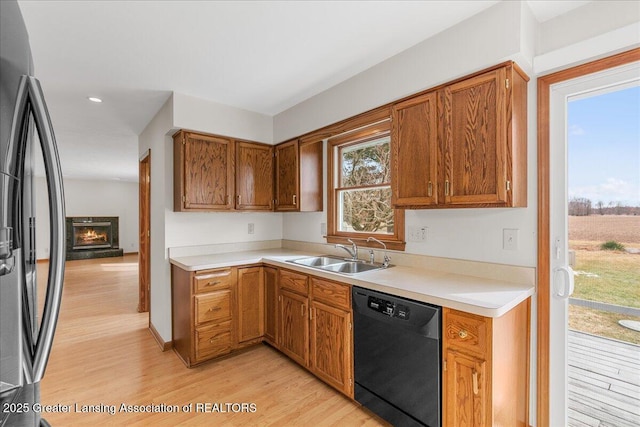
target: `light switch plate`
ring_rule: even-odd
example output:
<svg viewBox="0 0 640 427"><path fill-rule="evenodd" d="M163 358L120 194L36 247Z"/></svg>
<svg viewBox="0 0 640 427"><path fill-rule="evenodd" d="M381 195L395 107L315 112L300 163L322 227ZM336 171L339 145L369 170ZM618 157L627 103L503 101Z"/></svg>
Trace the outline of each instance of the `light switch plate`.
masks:
<svg viewBox="0 0 640 427"><path fill-rule="evenodd" d="M248 223L248 234L254 234L255 229L254 228L254 223Z"/></svg>
<svg viewBox="0 0 640 427"><path fill-rule="evenodd" d="M518 250L518 239L519 229L503 229L503 250Z"/></svg>

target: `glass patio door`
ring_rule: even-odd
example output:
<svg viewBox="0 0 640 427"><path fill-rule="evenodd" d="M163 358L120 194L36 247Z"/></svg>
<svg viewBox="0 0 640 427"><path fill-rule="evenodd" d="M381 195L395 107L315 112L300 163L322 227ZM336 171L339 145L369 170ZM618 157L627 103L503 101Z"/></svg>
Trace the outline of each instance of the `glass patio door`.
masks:
<svg viewBox="0 0 640 427"><path fill-rule="evenodd" d="M575 386L574 368L569 366L569 360L575 357L570 352L576 350L574 333L569 326L569 306L577 300L572 296L576 277L571 265L576 266L576 243L569 240L570 218L572 228L576 229L576 209L591 209L590 214L598 207L599 200L589 200L586 194L582 196L576 193L574 186L569 180L569 165L585 167L583 159L576 163L574 151L569 152L568 140L571 133L585 132L580 128L569 126L570 102L630 88L640 84L640 67L636 63L575 79L551 86L550 99L550 168L551 172L550 199L551 222L550 227L551 280L550 311L550 391L549 395L550 409L550 425L576 425L587 420L580 418L589 416L569 409L569 401L576 398L570 389ZM588 360L593 352L588 350L578 357L584 361ZM600 158L600 162L616 162L616 156L612 156ZM584 146L572 145L571 150L585 150ZM591 321L586 317L576 321L583 324ZM596 395L592 400L604 400L609 398ZM581 293L583 277L579 277L578 285ZM598 168L592 168L591 173L598 174ZM634 357L632 348L629 354L630 361ZM635 179L640 182L640 171ZM571 387L568 381L572 372ZM603 140L603 145L611 141ZM576 320L572 319L574 329ZM589 382L599 381L591 378ZM640 155L638 150L634 156Z"/></svg>

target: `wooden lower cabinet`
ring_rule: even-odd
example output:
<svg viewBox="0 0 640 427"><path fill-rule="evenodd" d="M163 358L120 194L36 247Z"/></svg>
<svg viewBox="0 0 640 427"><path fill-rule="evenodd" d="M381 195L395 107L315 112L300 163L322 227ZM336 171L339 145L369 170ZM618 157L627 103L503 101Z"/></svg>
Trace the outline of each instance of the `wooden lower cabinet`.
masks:
<svg viewBox="0 0 640 427"><path fill-rule="evenodd" d="M263 272L265 303L264 337L265 341L274 346L277 347L278 330L278 293L277 278L278 270L274 268L263 266Z"/></svg>
<svg viewBox="0 0 640 427"><path fill-rule="evenodd" d="M279 349L295 361L308 369L325 382L348 396L353 398L353 351L351 301L351 286L286 270L279 270L279 301L280 305L279 334Z"/></svg>
<svg viewBox="0 0 640 427"><path fill-rule="evenodd" d="M310 336L310 370L317 376L330 385L351 397L353 385L352 379L353 361L351 348L352 344L351 333L351 313L341 309L332 307L317 301L311 301Z"/></svg>
<svg viewBox="0 0 640 427"><path fill-rule="evenodd" d="M230 268L198 271L192 272L183 270L176 266L172 266L172 323L173 345L174 350L188 368L215 357L230 353L236 346L235 319L237 270Z"/></svg>
<svg viewBox="0 0 640 427"><path fill-rule="evenodd" d="M447 388L445 407L447 408L447 422L457 426L478 426L485 425L486 415L487 395L485 386L486 382L485 360L460 353L451 350L447 350L445 357L447 368L445 372Z"/></svg>
<svg viewBox="0 0 640 427"><path fill-rule="evenodd" d="M191 272L172 266L173 342L175 351L188 368L264 340L325 382L350 398L354 397L353 374L353 349L351 289L349 285L285 269L257 266L239 267ZM488 318L443 307L442 353L443 361L442 391L443 426L528 426L529 378L530 298L500 317Z"/></svg>
<svg viewBox="0 0 640 427"><path fill-rule="evenodd" d="M496 318L488 318L446 308L443 309L443 357L444 361L443 384L443 426L513 426L528 427L529 388L529 326L530 298L500 317Z"/></svg>
<svg viewBox="0 0 640 427"><path fill-rule="evenodd" d="M262 266L238 268L238 282L237 286L238 302L238 343L246 343L261 342L264 334L264 320L265 316L264 311L265 307L264 302L264 280Z"/></svg>
<svg viewBox="0 0 640 427"><path fill-rule="evenodd" d="M308 366L309 348L308 298L281 288L280 293L280 328L279 349L290 358L300 364L306 367Z"/></svg>

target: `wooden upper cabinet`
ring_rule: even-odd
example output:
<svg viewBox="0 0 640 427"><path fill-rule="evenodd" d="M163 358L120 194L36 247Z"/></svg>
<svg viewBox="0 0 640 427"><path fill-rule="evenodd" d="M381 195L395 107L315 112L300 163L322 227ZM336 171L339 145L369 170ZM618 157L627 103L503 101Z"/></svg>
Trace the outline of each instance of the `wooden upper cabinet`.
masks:
<svg viewBox="0 0 640 427"><path fill-rule="evenodd" d="M190 132L180 131L174 135L174 211L229 210L232 206L231 198L234 193L233 188L234 183L233 174L234 145L232 140L224 138Z"/></svg>
<svg viewBox="0 0 640 427"><path fill-rule="evenodd" d="M275 197L275 211L294 211L307 212L323 210L323 189L322 185L323 163L322 140L303 142L292 140L276 146L275 151Z"/></svg>
<svg viewBox="0 0 640 427"><path fill-rule="evenodd" d="M394 105L392 109L392 150L391 154L392 172L392 204L396 206L425 206L437 204L438 182L437 107L436 92L431 92Z"/></svg>
<svg viewBox="0 0 640 427"><path fill-rule="evenodd" d="M475 207L523 207L527 205L527 125L526 110L528 77L511 61L491 69L456 81L395 104L392 109L392 168L394 189L392 202L395 206L409 208Z"/></svg>
<svg viewBox="0 0 640 427"><path fill-rule="evenodd" d="M298 140L293 140L276 146L275 150L276 168L276 190L275 194L276 210L281 211L298 211L299 183L299 158L298 160L299 151Z"/></svg>
<svg viewBox="0 0 640 427"><path fill-rule="evenodd" d="M239 210L264 210L269 211L273 210L273 146L258 143L244 142L236 142L235 183L236 194L235 199L235 208Z"/></svg>
<svg viewBox="0 0 640 427"><path fill-rule="evenodd" d="M442 104L444 131L442 136L444 160L444 203L457 206L526 206L527 185L526 178L526 83L528 78L519 72L514 65L508 65L447 86L443 89Z"/></svg>

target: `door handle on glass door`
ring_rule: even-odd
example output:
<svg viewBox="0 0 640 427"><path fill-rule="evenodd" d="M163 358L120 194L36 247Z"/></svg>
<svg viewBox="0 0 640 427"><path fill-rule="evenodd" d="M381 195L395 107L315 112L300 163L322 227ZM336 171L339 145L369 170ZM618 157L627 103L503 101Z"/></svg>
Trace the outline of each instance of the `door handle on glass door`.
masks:
<svg viewBox="0 0 640 427"><path fill-rule="evenodd" d="M567 299L573 294L574 290L574 272L571 267L565 266L554 268L554 295L558 297L563 299ZM562 273L562 280L558 280L558 275Z"/></svg>

